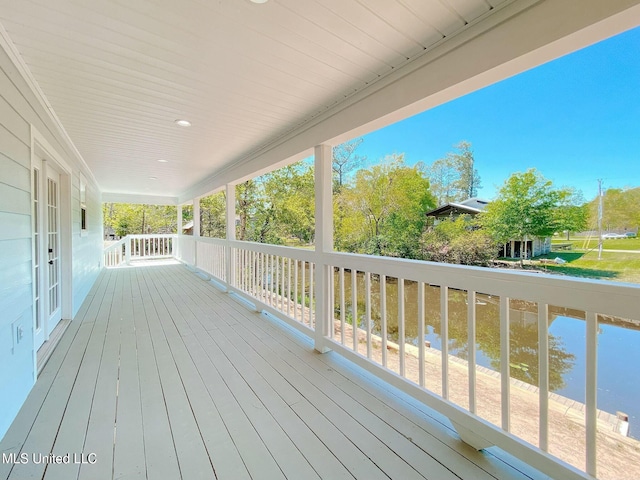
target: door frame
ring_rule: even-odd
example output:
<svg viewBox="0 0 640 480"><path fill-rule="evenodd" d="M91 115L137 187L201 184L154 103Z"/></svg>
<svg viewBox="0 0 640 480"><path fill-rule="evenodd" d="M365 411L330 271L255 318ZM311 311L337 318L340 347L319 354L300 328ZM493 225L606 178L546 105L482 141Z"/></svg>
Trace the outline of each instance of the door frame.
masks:
<svg viewBox="0 0 640 480"><path fill-rule="evenodd" d="M60 257L60 281L61 321L72 318L72 218L71 186L72 169L58 152L32 124L31 129L31 196L32 230L35 219L34 210L33 172L36 167L39 171L39 209L38 216L41 235L39 259L41 263L40 274L36 277L35 264L35 239L32 231L32 282L38 282L41 300L43 296L47 269L42 268L42 263L48 257L43 236L46 212L43 200L46 200L46 168L48 164L60 173L59 193ZM35 348L35 338L36 316L35 288L32 288L33 341L34 365L37 364L37 348ZM50 332L47 324L46 305L41 304L39 311L40 323L44 329L44 341L48 341ZM38 369L34 369L35 377Z"/></svg>

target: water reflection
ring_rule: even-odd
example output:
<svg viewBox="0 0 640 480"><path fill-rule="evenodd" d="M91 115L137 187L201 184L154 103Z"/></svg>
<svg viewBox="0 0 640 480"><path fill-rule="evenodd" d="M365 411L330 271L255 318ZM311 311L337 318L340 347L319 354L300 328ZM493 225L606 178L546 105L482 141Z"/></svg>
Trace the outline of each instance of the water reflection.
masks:
<svg viewBox="0 0 640 480"><path fill-rule="evenodd" d="M533 385L538 385L538 322L537 305L513 299L510 303L510 353L511 377ZM490 295L478 294L476 298L476 334L477 364L500 371L500 331L499 298ZM449 289L448 312L449 353L466 360L468 343L467 328L467 292ZM549 333L549 385L551 392L565 388L565 375L574 367L575 355L568 351L561 338ZM425 285L425 341L430 342L432 348L441 349L440 287ZM405 328L405 342L418 346L418 283L405 281L404 290ZM387 339L398 342L398 292L396 279L386 279L386 289ZM372 276L371 287L371 309L372 333L381 336L380 283L378 276ZM357 277L357 322L360 328L365 328L364 274L359 273ZM344 277L346 319L349 324L352 318L351 299L351 272L345 272ZM569 312L559 309L550 309L550 323L554 321L560 313L580 316L580 312ZM339 300L339 273L335 272L335 298ZM339 318L339 301L335 306L336 318Z"/></svg>

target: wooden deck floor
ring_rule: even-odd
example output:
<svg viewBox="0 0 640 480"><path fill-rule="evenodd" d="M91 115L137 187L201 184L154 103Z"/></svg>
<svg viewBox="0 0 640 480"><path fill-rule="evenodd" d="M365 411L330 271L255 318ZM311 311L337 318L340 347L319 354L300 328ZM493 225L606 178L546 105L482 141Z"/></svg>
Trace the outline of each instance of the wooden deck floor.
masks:
<svg viewBox="0 0 640 480"><path fill-rule="evenodd" d="M272 319L250 311L181 265L105 270L43 370L28 399L0 446L1 454L17 453L16 463L0 462L0 478L19 479L43 478L50 479L304 479L321 478L474 479L542 477L523 465L501 454L475 452L460 441L444 419L334 354L315 354L309 340ZM69 463L56 464L36 462L50 453L69 456Z"/></svg>

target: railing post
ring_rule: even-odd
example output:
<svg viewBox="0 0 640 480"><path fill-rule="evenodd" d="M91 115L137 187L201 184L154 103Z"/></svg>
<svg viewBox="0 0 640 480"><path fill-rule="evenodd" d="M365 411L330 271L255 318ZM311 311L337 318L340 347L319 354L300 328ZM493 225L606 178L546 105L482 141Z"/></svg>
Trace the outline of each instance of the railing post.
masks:
<svg viewBox="0 0 640 480"><path fill-rule="evenodd" d="M131 260L131 239L128 235L126 236L125 237L125 262L128 266L129 265Z"/></svg>
<svg viewBox="0 0 640 480"><path fill-rule="evenodd" d="M330 350L325 339L329 336L333 321L333 310L330 305L331 293L331 265L325 263L325 254L333 252L333 213L332 190L332 145L319 145L314 148L315 161L315 219L316 287L315 322L315 350L324 353Z"/></svg>
<svg viewBox="0 0 640 480"><path fill-rule="evenodd" d="M176 243L174 247L173 255L178 259L182 259L181 248L181 237L183 228L182 215L182 205L177 205L177 238L175 239Z"/></svg>
<svg viewBox="0 0 640 480"><path fill-rule="evenodd" d="M225 257L226 265L225 280L227 284L227 287L235 286L235 257L231 242L236 239L235 220L235 216L236 212L235 207L236 200L235 191L235 185L227 184L226 187L226 238L227 242L225 246Z"/></svg>
<svg viewBox="0 0 640 480"><path fill-rule="evenodd" d="M198 257L197 253L198 249L198 240L200 236L200 198L198 197L193 199L193 227L194 249L194 268L198 266Z"/></svg>

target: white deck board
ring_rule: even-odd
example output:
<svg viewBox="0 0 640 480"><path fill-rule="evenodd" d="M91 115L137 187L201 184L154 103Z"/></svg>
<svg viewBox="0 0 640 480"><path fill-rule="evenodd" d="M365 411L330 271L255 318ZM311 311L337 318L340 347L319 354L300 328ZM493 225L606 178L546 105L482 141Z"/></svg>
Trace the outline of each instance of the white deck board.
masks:
<svg viewBox="0 0 640 480"><path fill-rule="evenodd" d="M96 454L95 465L0 465L0 478L91 479L95 478L272 479L320 478L324 479L375 478L430 479L476 478L529 478L525 473L491 454L476 452L463 444L441 418L332 353L321 355L313 351L311 341L275 320L250 311L180 265L108 270L104 271L50 359L18 417L0 444L0 452Z"/></svg>

